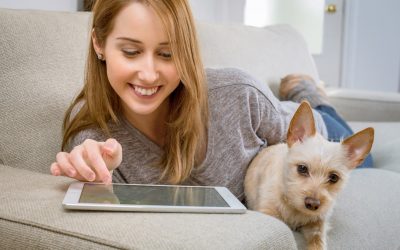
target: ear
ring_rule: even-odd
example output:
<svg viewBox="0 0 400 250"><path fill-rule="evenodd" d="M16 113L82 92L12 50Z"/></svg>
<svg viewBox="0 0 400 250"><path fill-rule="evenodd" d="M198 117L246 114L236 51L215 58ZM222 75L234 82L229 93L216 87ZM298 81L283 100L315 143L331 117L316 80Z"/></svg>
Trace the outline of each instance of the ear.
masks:
<svg viewBox="0 0 400 250"><path fill-rule="evenodd" d="M307 138L315 135L316 132L314 119L311 107L309 103L305 101L303 101L295 113L290 123L287 138L287 143L290 148L294 143L298 141L302 141Z"/></svg>
<svg viewBox="0 0 400 250"><path fill-rule="evenodd" d="M93 28L91 32L91 36L92 42L94 49L97 54L103 54L103 52L102 48L99 44L95 33Z"/></svg>
<svg viewBox="0 0 400 250"><path fill-rule="evenodd" d="M349 168L351 169L356 167L360 165L365 159L371 150L374 139L374 128L369 127L345 139L341 144L346 147L348 158L350 163Z"/></svg>

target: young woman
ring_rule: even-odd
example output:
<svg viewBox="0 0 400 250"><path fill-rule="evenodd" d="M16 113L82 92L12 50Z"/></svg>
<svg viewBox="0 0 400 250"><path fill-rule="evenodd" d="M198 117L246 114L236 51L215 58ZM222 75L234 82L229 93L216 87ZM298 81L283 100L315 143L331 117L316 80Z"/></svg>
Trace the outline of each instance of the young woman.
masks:
<svg viewBox="0 0 400 250"><path fill-rule="evenodd" d="M62 147L50 169L53 175L63 175L85 181L140 183L159 183L226 186L239 198L243 200L243 182L248 164L261 148L285 140L287 128L291 117L298 105L294 102L279 102L270 91L260 91L254 79L242 71L234 69L204 70L200 56L195 27L189 5L186 0L118 0L112 1L96 1L93 10L92 38L89 48L84 88L67 111L64 123L64 135ZM281 97L298 102L306 98L316 109L315 118L319 132L326 136L337 132L334 137L346 136L351 132L322 95L318 92L314 82L306 77L293 75L284 79L281 86Z"/></svg>

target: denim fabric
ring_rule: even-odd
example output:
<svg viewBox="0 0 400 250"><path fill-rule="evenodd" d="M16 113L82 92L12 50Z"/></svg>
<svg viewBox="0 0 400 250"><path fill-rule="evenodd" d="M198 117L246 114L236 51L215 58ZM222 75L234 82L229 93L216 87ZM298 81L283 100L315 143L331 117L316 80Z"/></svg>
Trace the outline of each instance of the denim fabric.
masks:
<svg viewBox="0 0 400 250"><path fill-rule="evenodd" d="M328 133L328 140L338 142L342 139L346 138L354 133L347 123L339 116L333 107L326 105L320 105L314 108L314 109L320 113L326 125ZM373 168L373 160L371 154L369 154L362 164L356 168Z"/></svg>

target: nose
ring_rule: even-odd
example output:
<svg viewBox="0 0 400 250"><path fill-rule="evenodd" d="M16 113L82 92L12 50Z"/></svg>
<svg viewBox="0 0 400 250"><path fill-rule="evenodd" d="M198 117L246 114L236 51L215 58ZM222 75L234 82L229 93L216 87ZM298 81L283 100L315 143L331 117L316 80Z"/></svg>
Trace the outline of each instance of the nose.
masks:
<svg viewBox="0 0 400 250"><path fill-rule="evenodd" d="M305 200L305 207L310 210L314 211L318 209L320 205L320 201L321 200L310 197L306 197Z"/></svg>
<svg viewBox="0 0 400 250"><path fill-rule="evenodd" d="M138 77L141 82L151 84L155 83L159 77L159 74L157 69L155 60L154 60L153 56L150 55L145 57L144 56L142 64L138 72Z"/></svg>

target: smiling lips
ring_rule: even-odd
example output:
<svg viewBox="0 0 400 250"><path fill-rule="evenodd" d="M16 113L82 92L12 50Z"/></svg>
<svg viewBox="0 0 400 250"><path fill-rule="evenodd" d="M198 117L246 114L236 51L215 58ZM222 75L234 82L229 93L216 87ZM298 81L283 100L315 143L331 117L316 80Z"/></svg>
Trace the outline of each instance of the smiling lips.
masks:
<svg viewBox="0 0 400 250"><path fill-rule="evenodd" d="M150 88L146 88L139 86L131 84L130 84L133 88L136 94L143 96L151 96L155 94L159 89L162 86L158 86Z"/></svg>

